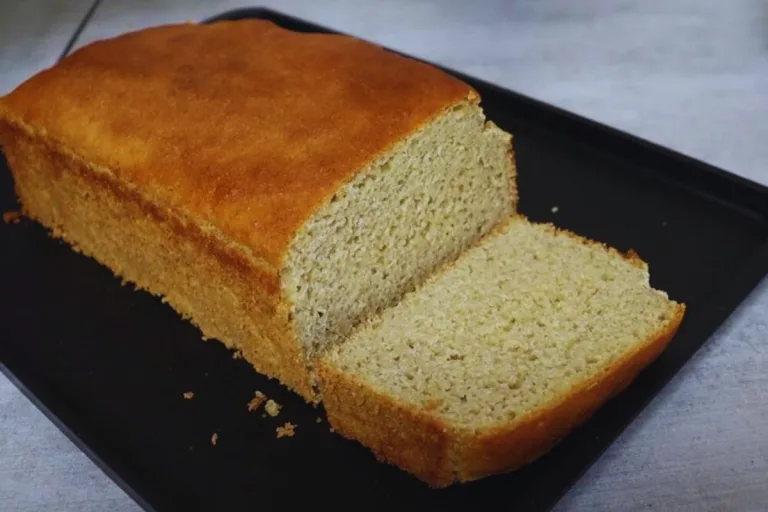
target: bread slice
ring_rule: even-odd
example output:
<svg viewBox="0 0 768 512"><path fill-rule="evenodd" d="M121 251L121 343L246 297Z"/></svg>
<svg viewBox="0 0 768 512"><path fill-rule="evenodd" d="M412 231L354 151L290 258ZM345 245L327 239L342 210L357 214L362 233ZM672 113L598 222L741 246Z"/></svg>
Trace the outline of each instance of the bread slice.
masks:
<svg viewBox="0 0 768 512"><path fill-rule="evenodd" d="M486 120L474 89L437 69L348 36L294 33L260 19L202 25L184 24L156 27L89 44L0 99L0 142L10 165L24 213L136 286L158 295L210 337L242 352L259 372L277 378L309 400L316 401L311 361L322 348L344 338L359 321L395 302L446 261L452 260L516 209L515 169L510 135Z"/></svg>
<svg viewBox="0 0 768 512"><path fill-rule="evenodd" d="M512 219L446 269L435 274L417 291L406 296L401 303L363 324L345 343L328 351L318 365L324 404L332 427L343 436L360 441L381 458L438 487L515 469L548 451L557 441L633 380L636 374L660 354L681 323L686 307L669 299L665 293L650 288L647 265L634 254L626 255L545 224L533 224L520 217Z"/></svg>

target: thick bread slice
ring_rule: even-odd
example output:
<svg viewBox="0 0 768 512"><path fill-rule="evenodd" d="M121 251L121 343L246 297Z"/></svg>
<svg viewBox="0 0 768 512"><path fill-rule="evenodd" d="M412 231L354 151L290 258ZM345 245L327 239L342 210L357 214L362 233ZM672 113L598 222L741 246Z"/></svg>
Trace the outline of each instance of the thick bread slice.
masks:
<svg viewBox="0 0 768 512"><path fill-rule="evenodd" d="M627 256L548 225L531 223L519 217L509 221L397 305L363 324L344 344L331 348L318 365L324 405L334 430L369 447L380 459L388 461L437 487L512 470L542 455L572 428L582 423L603 403L630 383L636 374L659 355L676 332L686 309L649 285L648 267L634 254Z"/></svg>
<svg viewBox="0 0 768 512"><path fill-rule="evenodd" d="M241 351L259 372L275 377L310 400L318 399L313 384L312 357L326 345L342 339L359 320L393 303L445 261L449 261L515 210L515 173L510 135L485 120L476 91L438 69L346 36L294 33L262 20L245 20L207 25L180 24L152 28L93 43L37 75L0 100L0 142L11 167L24 213L137 286L159 295L209 336Z"/></svg>

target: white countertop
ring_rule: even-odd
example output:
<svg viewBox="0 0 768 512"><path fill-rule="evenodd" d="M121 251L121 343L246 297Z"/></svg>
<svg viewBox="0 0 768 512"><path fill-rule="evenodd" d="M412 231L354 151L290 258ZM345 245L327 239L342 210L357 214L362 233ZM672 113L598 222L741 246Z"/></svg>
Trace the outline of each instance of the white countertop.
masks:
<svg viewBox="0 0 768 512"><path fill-rule="evenodd" d="M420 2L335 0L329 1L295 0L262 4L465 72L549 102L664 145L768 185L768 4L759 0L638 0L610 1L490 0L473 4L457 0ZM560 502L557 511L629 510L755 511L768 509L768 285L763 284ZM0 376L0 511L138 511L138 507L43 416L4 377ZM91 0L4 2L0 16L0 93L4 93L32 73L54 62L90 5ZM156 0L103 0L78 41L78 45L133 29L173 21L198 20L231 7L255 5L250 3Z"/></svg>

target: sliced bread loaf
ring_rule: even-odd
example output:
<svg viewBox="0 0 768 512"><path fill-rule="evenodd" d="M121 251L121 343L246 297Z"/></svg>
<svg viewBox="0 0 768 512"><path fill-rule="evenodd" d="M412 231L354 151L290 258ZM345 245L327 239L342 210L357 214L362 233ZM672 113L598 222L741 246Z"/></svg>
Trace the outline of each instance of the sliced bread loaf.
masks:
<svg viewBox="0 0 768 512"><path fill-rule="evenodd" d="M330 422L338 433L363 443L379 457L438 487L516 468L547 452L559 438L591 415L606 400L632 381L638 372L658 356L679 327L685 308L650 286L647 266L634 253L627 256L548 225L531 223L521 218L513 218L458 260L429 279L425 285L357 330L346 343L332 348L319 363L323 400Z"/></svg>
<svg viewBox="0 0 768 512"><path fill-rule="evenodd" d="M516 209L515 171L510 136L485 119L474 89L437 69L347 36L293 33L264 20L244 20L206 25L185 24L156 27L89 44L0 99L0 143L9 162L24 213L128 281L158 295L210 336L239 351L262 373L277 378L309 400L316 400L311 360L322 347L341 339L361 320L398 300L440 265L452 259Z"/></svg>

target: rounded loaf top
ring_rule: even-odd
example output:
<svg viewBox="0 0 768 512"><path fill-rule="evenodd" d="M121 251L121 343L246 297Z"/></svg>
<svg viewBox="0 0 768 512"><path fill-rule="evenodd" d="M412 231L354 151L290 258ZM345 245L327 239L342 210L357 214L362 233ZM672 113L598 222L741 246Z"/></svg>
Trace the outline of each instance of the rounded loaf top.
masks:
<svg viewBox="0 0 768 512"><path fill-rule="evenodd" d="M202 24L188 23L149 28L83 46L56 65L30 78L1 100L0 116L18 120L40 135L72 151L91 165L107 169L122 182L137 188L154 203L182 212L250 249L254 256L278 267L294 233L333 192L375 158L451 106L477 97L469 86L434 67L385 50L372 44L348 36L292 32L264 20L243 20Z"/></svg>

